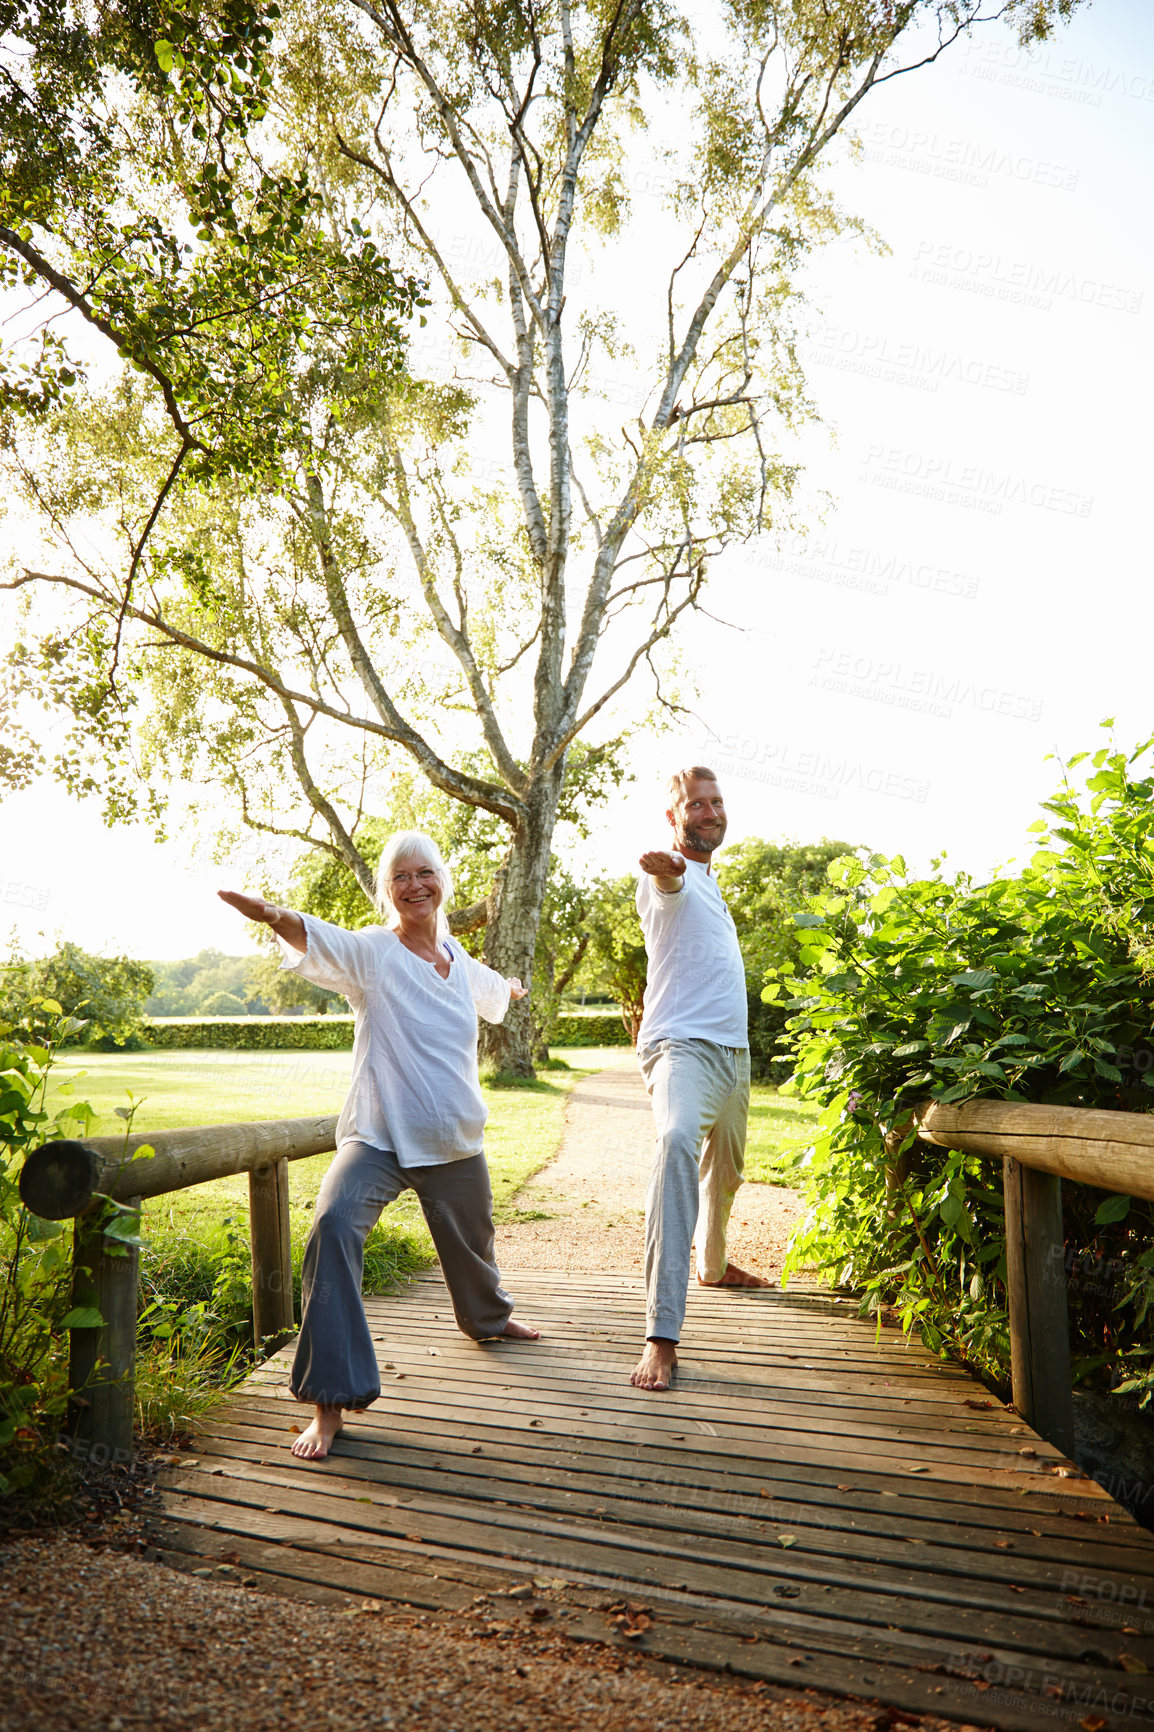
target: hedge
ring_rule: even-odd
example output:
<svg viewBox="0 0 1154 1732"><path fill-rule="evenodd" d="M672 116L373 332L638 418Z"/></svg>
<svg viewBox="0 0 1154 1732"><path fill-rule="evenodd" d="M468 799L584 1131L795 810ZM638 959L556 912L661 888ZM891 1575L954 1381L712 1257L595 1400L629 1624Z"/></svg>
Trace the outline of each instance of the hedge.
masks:
<svg viewBox="0 0 1154 1732"><path fill-rule="evenodd" d="M629 1033L625 1027L619 1009L613 1007L605 1013L560 1013L553 1026L551 1044L561 1047L606 1047L627 1046L631 1045Z"/></svg>
<svg viewBox="0 0 1154 1732"><path fill-rule="evenodd" d="M332 1051L350 1049L353 1042L353 1017L349 1015L327 1015L310 1017L263 1017L216 1019L170 1019L144 1022L141 1032L149 1047L160 1049L218 1049L245 1050L264 1049Z"/></svg>
<svg viewBox="0 0 1154 1732"><path fill-rule="evenodd" d="M351 1049L353 1038L353 1017L340 1014L309 1017L260 1017L217 1019L168 1019L144 1023L141 1032L150 1049L310 1050L329 1051ZM778 1004L764 1005L757 993L749 993L749 1022L752 1068L755 1078L780 1082L793 1071L792 1059L775 1044L783 1032L787 1013ZM560 1013L554 1026L551 1044L561 1047L628 1047L631 1040L617 1008L604 1012Z"/></svg>

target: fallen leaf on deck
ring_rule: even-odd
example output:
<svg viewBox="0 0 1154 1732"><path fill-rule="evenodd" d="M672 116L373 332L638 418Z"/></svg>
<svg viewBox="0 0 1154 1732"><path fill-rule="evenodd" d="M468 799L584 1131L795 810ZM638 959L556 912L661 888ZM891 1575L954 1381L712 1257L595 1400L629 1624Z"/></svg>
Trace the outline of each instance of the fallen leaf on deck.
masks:
<svg viewBox="0 0 1154 1732"><path fill-rule="evenodd" d="M791 1547L797 1543L797 1536L792 1534L778 1534L777 1541L782 1547Z"/></svg>
<svg viewBox="0 0 1154 1732"><path fill-rule="evenodd" d="M1144 1661L1126 1652L1120 1652L1118 1656L1119 1662L1128 1673L1148 1674L1149 1669Z"/></svg>

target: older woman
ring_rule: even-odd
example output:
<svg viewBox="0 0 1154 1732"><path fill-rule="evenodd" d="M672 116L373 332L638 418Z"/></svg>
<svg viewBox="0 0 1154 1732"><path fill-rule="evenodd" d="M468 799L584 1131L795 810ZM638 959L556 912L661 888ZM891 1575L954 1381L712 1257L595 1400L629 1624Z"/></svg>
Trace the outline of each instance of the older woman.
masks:
<svg viewBox="0 0 1154 1732"><path fill-rule="evenodd" d="M317 985L345 993L355 1013L352 1081L336 1131L337 1152L320 1189L303 1263L303 1315L290 1386L299 1400L315 1403L315 1418L291 1446L294 1455L312 1460L327 1455L345 1409L366 1409L380 1394L379 1372L361 1297L364 1241L385 1207L409 1187L415 1190L434 1242L460 1329L474 1340L500 1336L537 1339L539 1331L511 1319L512 1301L502 1288L494 1256L491 1186L482 1147L487 1110L479 1085L476 1058L477 1015L498 1023L524 988L474 960L449 933L443 907L452 890L448 870L433 840L417 831L394 835L383 850L377 877L377 901L389 924L350 931L243 894L221 891L221 897L249 919L270 926L286 949L285 963Z"/></svg>

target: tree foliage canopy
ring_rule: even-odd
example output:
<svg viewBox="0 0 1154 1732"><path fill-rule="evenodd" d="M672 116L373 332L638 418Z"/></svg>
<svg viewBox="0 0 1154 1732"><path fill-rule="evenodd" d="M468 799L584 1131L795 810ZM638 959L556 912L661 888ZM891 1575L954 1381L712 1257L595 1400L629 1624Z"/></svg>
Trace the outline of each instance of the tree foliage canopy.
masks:
<svg viewBox="0 0 1154 1732"><path fill-rule="evenodd" d="M0 977L0 1015L10 1025L29 1022L38 1031L59 1027L61 1016L76 1024L75 1033L81 1033L90 1045L119 1048L139 1034L146 1002L155 982L151 965L122 955L109 958L91 954L72 942L62 942L50 956L36 959L10 958ZM42 1012L35 1008L44 1001L59 1007Z"/></svg>
<svg viewBox="0 0 1154 1732"><path fill-rule="evenodd" d="M189 777L224 789L243 823L323 850L371 887L360 835L402 758L444 794L499 819L508 846L487 900L486 956L509 973L529 970L569 754L581 739L612 752L626 720L618 706L639 672L668 706L670 636L697 605L715 554L790 519L798 425L814 413L794 347L800 269L810 250L858 227L823 186L822 164L871 90L932 60L991 16L1011 20L1028 39L1045 34L1075 0L1012 0L986 15L974 0L720 0L706 21L670 0L517 0L495 7L421 1L125 0L97 8L16 0L7 7L0 224L4 285L30 294L24 346L0 379L0 449L17 496L41 528L39 551L12 571L11 586L55 598L30 614L12 661L17 687L75 724L51 746L14 726L0 768L17 785L49 764L73 791L100 794L111 817L161 811L168 780ZM630 164L657 150L665 208L640 210ZM99 365L65 347L78 322L105 351ZM505 1039L523 1062L530 1010L520 1005ZM77 605L62 627L59 596Z"/></svg>

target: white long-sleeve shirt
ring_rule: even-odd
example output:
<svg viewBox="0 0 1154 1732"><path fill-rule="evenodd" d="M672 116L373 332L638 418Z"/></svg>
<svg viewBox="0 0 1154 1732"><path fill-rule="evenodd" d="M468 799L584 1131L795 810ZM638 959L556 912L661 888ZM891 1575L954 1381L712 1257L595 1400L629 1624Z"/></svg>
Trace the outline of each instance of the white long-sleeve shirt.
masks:
<svg viewBox="0 0 1154 1732"><path fill-rule="evenodd" d="M337 1147L354 1140L394 1152L402 1168L449 1162L481 1154L487 1109L479 1084L476 1053L478 1013L492 1023L502 1022L511 997L507 980L474 959L451 937L442 941L450 962L449 976L443 980L433 964L410 953L395 931L378 926L348 930L303 914L308 946L303 954L284 946L283 968L295 970L316 985L344 994L355 1014L352 1082L336 1128Z"/></svg>

